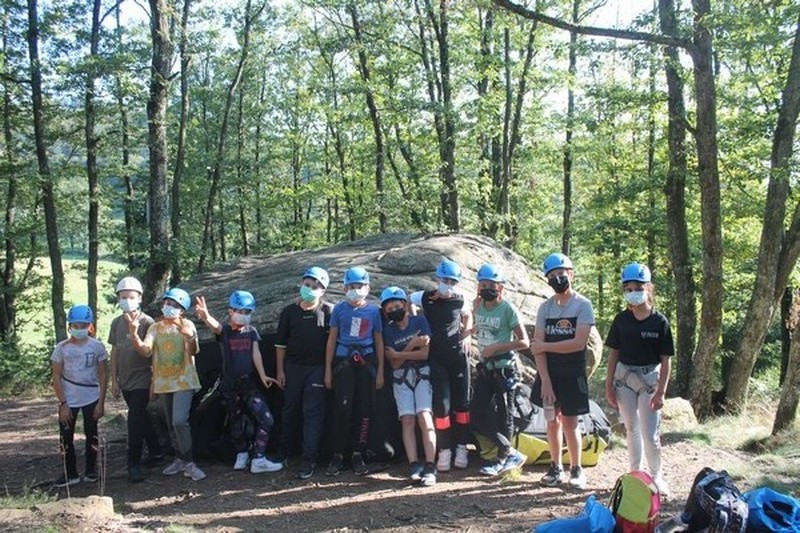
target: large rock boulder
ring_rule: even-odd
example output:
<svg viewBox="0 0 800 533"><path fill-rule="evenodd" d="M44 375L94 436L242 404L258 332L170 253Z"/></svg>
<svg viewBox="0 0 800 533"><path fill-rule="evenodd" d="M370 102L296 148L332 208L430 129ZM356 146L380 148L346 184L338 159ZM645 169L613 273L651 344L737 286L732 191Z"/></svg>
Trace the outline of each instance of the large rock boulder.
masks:
<svg viewBox="0 0 800 533"><path fill-rule="evenodd" d="M254 293L258 306L252 321L262 332L275 332L280 310L297 296L301 277L307 267L316 265L327 269L331 278L326 297L333 303L343 298L342 278L345 270L352 266L364 266L371 275L371 298L376 301L382 289L390 285L396 285L410 291L435 288L435 267L444 257L456 261L463 269L462 287L469 301L476 296L476 272L482 264L489 262L499 264L507 276L506 297L519 307L527 325L534 324L538 306L553 293L540 271L529 266L523 257L487 237L464 234L415 235L411 234L383 234L319 249L284 253L272 256L253 256L215 265L212 270L192 278L182 285L193 296L204 296L213 315L223 321L227 316L228 297L234 290L243 289ZM206 327L198 327L201 339L207 339L211 336ZM196 319L190 309L190 317Z"/></svg>

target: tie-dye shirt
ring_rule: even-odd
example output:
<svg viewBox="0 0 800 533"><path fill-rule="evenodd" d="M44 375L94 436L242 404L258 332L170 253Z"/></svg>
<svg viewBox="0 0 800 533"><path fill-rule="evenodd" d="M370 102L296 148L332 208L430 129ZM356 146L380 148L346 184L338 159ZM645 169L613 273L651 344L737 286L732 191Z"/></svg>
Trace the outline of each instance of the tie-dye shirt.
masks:
<svg viewBox="0 0 800 533"><path fill-rule="evenodd" d="M184 337L181 333L177 323L167 322L162 320L155 323L149 328L145 337L143 343L152 349L153 365L153 389L155 393L168 393L186 390L200 390L200 384L197 372L190 356L184 353ZM197 343L196 330L194 324L186 319L180 319L190 327L195 339L193 342Z"/></svg>

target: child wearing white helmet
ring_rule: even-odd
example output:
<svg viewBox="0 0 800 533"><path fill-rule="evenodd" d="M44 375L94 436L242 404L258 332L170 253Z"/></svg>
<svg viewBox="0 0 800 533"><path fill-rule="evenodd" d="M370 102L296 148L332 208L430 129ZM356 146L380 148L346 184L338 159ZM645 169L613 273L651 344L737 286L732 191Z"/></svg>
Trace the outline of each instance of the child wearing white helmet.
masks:
<svg viewBox="0 0 800 533"><path fill-rule="evenodd" d="M436 455L436 437L432 413L432 399L433 393L430 375L430 367L427 363L431 331L425 316L410 316L408 298L404 290L393 285L383 290L381 296L381 307L388 321L383 330L386 357L392 367L393 391L402 427L403 442L407 458L410 464L410 479L425 486L433 486L436 482L436 469L434 463ZM418 422L421 431L425 462L423 466L418 460L416 428Z"/></svg>
<svg viewBox="0 0 800 533"><path fill-rule="evenodd" d="M294 452L302 434L301 449L302 453L301 462L295 475L300 479L308 479L314 474L323 432L325 416L329 394L324 384L325 354L333 305L323 298L329 283L329 276L326 270L313 265L303 273L299 290L299 298L281 311L275 344L277 369L277 379L284 390L284 403L281 438L282 448L287 457Z"/></svg>
<svg viewBox="0 0 800 533"><path fill-rule="evenodd" d="M618 408L625 424L630 471L643 469L643 450L649 471L662 495L669 496L669 489L663 477L661 461L660 424L660 411L663 406L671 367L671 358L674 354L674 345L668 319L654 308L651 273L647 265L632 262L624 267L621 277L621 286L627 307L614 318L605 343L609 349L608 368L605 387L607 400L611 406Z"/></svg>
<svg viewBox="0 0 800 533"><path fill-rule="evenodd" d="M351 464L356 475L364 475L369 472L363 458L368 443L371 413L374 405L375 390L384 387L384 347L382 333L382 320L379 307L366 301L370 280L368 272L363 267L351 267L345 272L344 281L346 300L335 305L331 316L330 331L326 347L326 362L324 381L326 388L334 390L333 449L334 454L326 471L327 475L334 476L340 473L344 466L343 455L348 448L352 448Z"/></svg>
<svg viewBox="0 0 800 533"><path fill-rule="evenodd" d="M184 316L191 305L190 295L184 290L179 288L171 288L162 295L162 318L149 327L144 339L137 337L141 317L124 315L128 324L130 338L136 351L142 356L152 358L152 377L150 393L151 400L158 395L163 396L165 416L169 427L176 455L175 460L161 472L165 475L174 475L181 473L195 481L204 479L207 475L194 463L191 428L189 418L193 396L201 387L198 374L194 365L194 356L199 350L197 332L193 322Z"/></svg>
<svg viewBox="0 0 800 533"><path fill-rule="evenodd" d="M111 380L113 397L119 397L120 391L127 405L128 452L127 463L129 482L136 483L145 479L142 457L143 443L147 444L148 456L144 461L145 466L159 466L164 460L158 436L151 422L147 409L149 400L152 370L150 359L140 356L133 347L126 316L138 319L139 325L135 335L143 340L154 320L140 309L143 291L141 283L135 277L123 277L116 286L116 294L122 313L112 320L107 341L111 346Z"/></svg>
<svg viewBox="0 0 800 533"><path fill-rule="evenodd" d="M78 484L81 480L77 468L74 444L74 433L78 412L82 413L85 440L85 466L84 481L93 482L98 481L97 454L99 445L98 432L98 421L104 414L104 405L106 393L106 361L108 356L104 345L92 336L94 313L88 305L75 305L68 312L69 337L57 344L51 356L53 388L57 399L61 449L63 456L63 473L53 484L58 487Z"/></svg>
<svg viewBox="0 0 800 533"><path fill-rule="evenodd" d="M520 312L513 304L504 298L505 276L496 264L483 264L477 273L479 299L474 312L474 328L478 346L480 362L475 383L475 392L472 403L474 409L482 409L494 402L495 408L490 417L494 426L488 435L499 449L496 461L483 467L480 472L485 475L498 475L523 466L528 458L512 446L515 429L514 413L520 380L517 351L529 347L528 335L522 323Z"/></svg>
<svg viewBox="0 0 800 533"><path fill-rule="evenodd" d="M196 297L196 314L216 336L221 348L222 368L220 389L228 414L228 424L236 453L234 470L245 470L249 465L251 473L277 472L283 469L282 463L270 461L265 455L270 433L274 420L260 385L268 388L279 382L265 374L259 343L261 338L256 328L251 325L252 315L256 307L255 297L249 291L237 290L229 296L228 323L222 324L210 314L204 296ZM255 435L252 443L248 442L245 431L246 416L255 422Z"/></svg>

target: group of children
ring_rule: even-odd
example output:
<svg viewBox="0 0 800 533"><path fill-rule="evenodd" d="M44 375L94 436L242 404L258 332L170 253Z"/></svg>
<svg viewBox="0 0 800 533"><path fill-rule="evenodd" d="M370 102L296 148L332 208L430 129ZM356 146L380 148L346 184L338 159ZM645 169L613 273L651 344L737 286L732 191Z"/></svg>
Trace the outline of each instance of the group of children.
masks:
<svg viewBox="0 0 800 533"><path fill-rule="evenodd" d="M220 385L236 455L234 469L256 473L281 471L285 464L264 455L274 422L262 390L274 386L284 389L282 448L287 455L299 450L301 459L296 475L303 480L313 476L317 464L328 402L332 398L331 442L333 455L324 473L335 477L348 465L357 476L368 473L366 459L376 391L391 382L401 425L410 479L427 487L436 483L438 473L469 466L470 400L477 406L493 406L491 439L498 448L497 458L481 468L480 473L492 477L522 466L528 458L512 446L515 429L513 413L520 382L518 351L531 348L538 370L530 399L549 413L547 431L552 463L541 483L552 486L565 481L582 489L587 483L582 469L578 416L590 412L584 354L594 319L591 302L573 289L574 271L570 258L555 252L544 261L544 273L555 294L540 307L533 339L529 339L518 309L504 297L506 278L498 265L485 264L477 271L478 298L467 302L460 287L462 275L459 265L445 258L436 269L437 288L412 294L394 285L381 290L379 306L369 302L370 276L362 267L349 267L344 276L345 299L333 306L324 297L330 281L327 271L313 266L303 273L298 297L280 312L276 342L277 377L267 377L259 347L260 335L250 322L257 303L251 293L239 290L230 295L226 324L211 316L203 296L195 299L196 314L216 336L222 348L222 377ZM122 314L113 320L110 333L112 394L122 393L128 407L128 480L136 482L145 479L144 467L164 464L164 456L146 410L149 401L161 395L176 458L162 472L202 480L206 474L194 463L189 415L192 397L201 387L193 359L199 348L195 326L185 315L192 303L187 291L173 287L162 296L162 319L155 321L141 311L142 287L136 278L126 277L115 287ZM628 307L615 318L607 341L610 351L606 395L610 404L619 408L626 423L631 469L642 469L642 447L651 473L666 492L661 470L658 428L673 350L668 321L654 309L650 273L646 266L633 263L624 268L621 280ZM56 346L52 356L54 389L58 399L64 471L56 486L80 483L72 441L77 413L82 410L87 441L85 481L97 480L97 420L104 414L106 349L92 334L93 312L88 306L78 305L69 310L70 337ZM568 446L570 467L567 475L560 462L563 438ZM472 393L470 355L475 344L479 353ZM255 426L254 434L248 434L246 418ZM418 450L417 425L421 434L422 451Z"/></svg>

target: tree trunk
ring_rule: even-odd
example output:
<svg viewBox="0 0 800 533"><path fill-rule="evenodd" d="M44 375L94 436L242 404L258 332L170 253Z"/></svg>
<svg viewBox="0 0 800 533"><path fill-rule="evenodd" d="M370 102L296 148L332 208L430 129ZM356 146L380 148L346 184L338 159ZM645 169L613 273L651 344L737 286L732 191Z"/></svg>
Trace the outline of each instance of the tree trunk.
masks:
<svg viewBox="0 0 800 533"><path fill-rule="evenodd" d="M795 211L792 227L788 233L784 231L785 225L786 205L790 192L790 166L797 121L800 110L800 21L798 21L786 83L783 90L781 104L773 139L769 180L755 281L743 327L740 343L737 349L726 384L725 403L733 413L741 412L746 403L749 380L775 311L798 257L800 237L798 229L798 211Z"/></svg>
<svg viewBox="0 0 800 533"><path fill-rule="evenodd" d="M2 279L3 285L0 294L0 340L7 343L16 343L16 243L15 235L18 181L17 172L14 171L15 164L14 147L14 134L11 123L12 103L12 84L10 80L4 77L2 81L3 89L3 123L4 157L8 170L6 177L8 183L6 194L4 224L4 247L5 253ZM9 49L9 28L10 6L5 4L2 30L3 72L10 72Z"/></svg>
<svg viewBox="0 0 800 533"><path fill-rule="evenodd" d="M46 144L47 133L43 110L42 73L39 52L38 0L28 0L28 31L27 36L30 67L33 122L40 187L42 195L42 204L44 208L47 243L52 274L51 287L51 305L54 321L54 332L56 340L60 341L66 339L66 320L63 295L64 289L64 276L58 232L57 214L54 197L54 190Z"/></svg>
<svg viewBox="0 0 800 533"><path fill-rule="evenodd" d="M248 203L244 188L244 146L245 142L244 111L244 91L240 90L238 94L237 129L237 157L236 164L237 182L239 227L241 242L241 254L246 257L250 254L250 250L246 219L246 212L245 207Z"/></svg>
<svg viewBox="0 0 800 533"><path fill-rule="evenodd" d="M789 325L788 326L791 331L791 345L786 377L781 388L781 395L772 430L772 436L785 429L792 427L796 418L798 403L800 399L800 333L798 329L800 317L800 293L795 293L793 302L791 306Z"/></svg>
<svg viewBox="0 0 800 533"><path fill-rule="evenodd" d="M133 271L136 266L134 252L134 191L130 173L129 121L127 105L125 101L125 93L121 77L118 73L115 77L115 95L120 118L122 171L125 188L124 206L125 238L125 248L128 270ZM123 47L122 30L120 19L120 5L115 8L117 46L121 51Z"/></svg>
<svg viewBox="0 0 800 533"><path fill-rule="evenodd" d="M715 80L713 66L712 34L706 24L710 15L710 0L692 0L694 15L694 45L692 50L695 84L697 125L695 137L697 146L698 174L700 184L703 257L703 279L701 319L702 325L693 359L693 368L690 384L690 396L695 413L702 419L712 414L712 392L714 384L714 364L721 332L722 304L722 263L723 247L721 225L721 207L718 163Z"/></svg>
<svg viewBox="0 0 800 533"><path fill-rule="evenodd" d="M177 139L175 162L173 173L171 201L171 213L170 222L172 233L172 242L173 258L171 282L173 286L179 284L182 280L182 274L180 262L181 240L181 187L185 163L187 126L190 108L189 69L191 58L188 48L188 21L191 4L191 0L184 0L181 18L179 52L181 66L180 75L180 115Z"/></svg>
<svg viewBox="0 0 800 533"><path fill-rule="evenodd" d="M668 241L668 253L675 282L677 327L676 366L672 389L673 394L686 398L689 393L689 386L692 370L692 360L695 344L696 318L695 290L689 246L685 196L687 169L686 136L686 111L684 99L684 84L679 72L679 58L677 48L668 45L665 49L665 71L668 94L668 143L669 165L665 187ZM664 34L678 36L678 30L674 0L659 0L659 16L661 29Z"/></svg>
<svg viewBox="0 0 800 533"><path fill-rule="evenodd" d="M150 94L147 106L149 143L149 170L150 176L148 194L150 240L148 268L145 277L145 287L144 302L150 302L166 290L172 263L169 230L169 197L167 152L167 109L169 98L169 84L174 48L170 33L171 22L170 18L171 8L167 0L149 0L150 6L151 37L153 46L150 85Z"/></svg>
<svg viewBox="0 0 800 533"><path fill-rule="evenodd" d="M89 210L88 217L88 238L89 242L87 274L88 304L95 312L95 324L97 319L98 302L97 283L99 252L99 193L98 189L99 175L97 163L97 152L98 140L95 130L96 113L94 99L96 74L96 66L98 55L100 35L100 20L101 0L93 0L92 22L90 36L90 55L86 75L85 102L85 130L86 156L86 169L88 181Z"/></svg>
<svg viewBox="0 0 800 533"><path fill-rule="evenodd" d="M793 294L794 290L791 286L787 286L784 291L781 301L781 363L779 381L779 385L783 387L788 370L791 350L791 332L788 327L792 306Z"/></svg>
<svg viewBox="0 0 800 533"><path fill-rule="evenodd" d="M576 31L570 31L570 38L568 72L567 110L563 164L563 202L562 227L562 242L561 251L566 255L570 255L572 229L571 225L572 203L572 166L573 162L572 141L575 118L575 104L574 85L576 80L577 64L577 35ZM579 21L580 6L581 0L573 0L572 9L572 23L576 25Z"/></svg>

